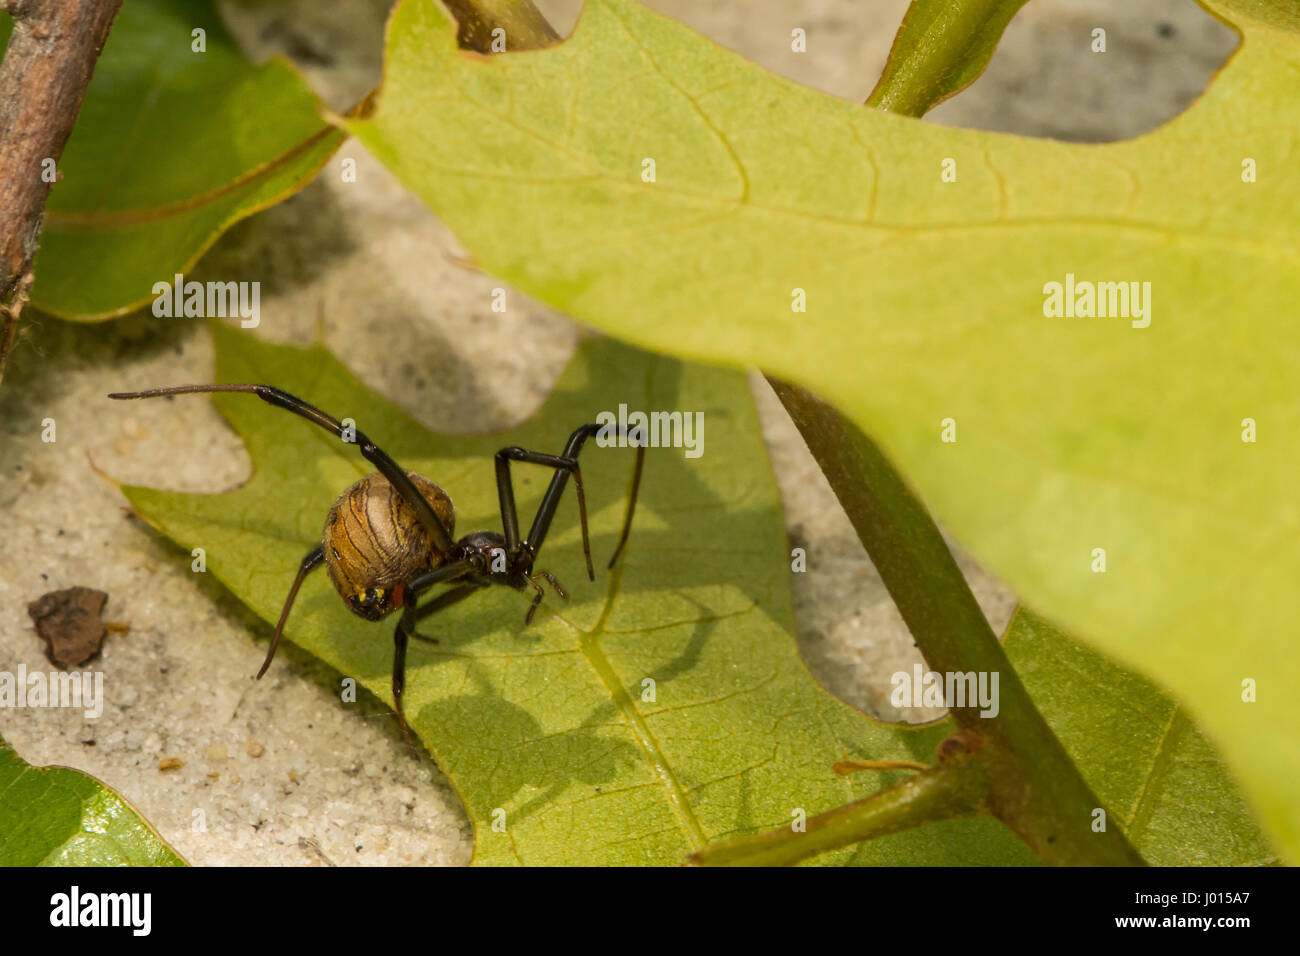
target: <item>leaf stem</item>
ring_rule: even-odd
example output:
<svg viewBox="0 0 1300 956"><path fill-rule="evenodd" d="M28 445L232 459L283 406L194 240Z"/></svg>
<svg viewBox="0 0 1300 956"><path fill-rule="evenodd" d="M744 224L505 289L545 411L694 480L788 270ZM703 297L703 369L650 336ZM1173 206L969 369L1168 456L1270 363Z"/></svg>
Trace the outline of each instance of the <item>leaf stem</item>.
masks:
<svg viewBox="0 0 1300 956"><path fill-rule="evenodd" d="M1066 864L1132 865L1143 861L1121 832L1112 826L1100 834L1092 831L1093 811L1102 806L1029 697L977 603L931 516L877 446L850 421L804 389L769 378L837 495L930 668L942 672L982 672L999 674L999 711L994 717L982 717L978 705L952 708L954 721L980 749L979 761L998 771L989 775L988 810L1014 830L1044 862Z"/></svg>
<svg viewBox="0 0 1300 956"><path fill-rule="evenodd" d="M953 708L954 721L981 748L977 759L990 767L988 811L1012 829L1045 862L1059 864L1141 865L1144 861L1118 828L1093 832L1094 812L1102 806L1029 696L978 605L931 516L875 443L838 411L803 388L768 378L830 483L931 669L941 671L998 673L1000 705L997 715L985 719L975 707ZM868 103L918 116L974 79L988 59L971 64L977 38L989 51L1023 0L956 0L937 6L914 2L900 30L885 71ZM947 23L943 31L930 22L925 33L948 33L942 42L925 42L919 34L921 14Z"/></svg>
<svg viewBox="0 0 1300 956"><path fill-rule="evenodd" d="M807 819L805 832L797 832L791 826L708 846L688 857L687 864L701 866L787 866L831 850L916 827L921 824L972 816L983 812L987 784L983 762L967 758L958 762L930 768L869 796Z"/></svg>

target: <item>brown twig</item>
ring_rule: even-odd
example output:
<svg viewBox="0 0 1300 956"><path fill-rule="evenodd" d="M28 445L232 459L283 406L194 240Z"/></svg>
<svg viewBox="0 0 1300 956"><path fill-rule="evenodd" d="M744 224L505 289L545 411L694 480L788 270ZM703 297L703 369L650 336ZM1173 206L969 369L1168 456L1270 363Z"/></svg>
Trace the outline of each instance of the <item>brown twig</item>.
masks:
<svg viewBox="0 0 1300 956"><path fill-rule="evenodd" d="M47 175L48 159L57 164L78 115L97 60L122 0L0 0L0 9L14 17L13 29L0 71L0 310L4 317L4 330L0 338L0 380L32 277L32 266L43 221L44 208L54 177Z"/></svg>
<svg viewBox="0 0 1300 956"><path fill-rule="evenodd" d="M19 280L12 295L7 301L0 299L0 317L3 321L3 330L0 334L0 380L2 380L6 361L17 329L22 309L28 298L31 285L34 280L34 274L29 270Z"/></svg>

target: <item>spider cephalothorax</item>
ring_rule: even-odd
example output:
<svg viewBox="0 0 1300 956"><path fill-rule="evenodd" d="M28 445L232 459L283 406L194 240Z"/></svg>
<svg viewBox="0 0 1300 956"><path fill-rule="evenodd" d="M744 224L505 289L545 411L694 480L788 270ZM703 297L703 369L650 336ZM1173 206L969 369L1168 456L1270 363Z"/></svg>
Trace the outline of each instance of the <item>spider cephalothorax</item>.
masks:
<svg viewBox="0 0 1300 956"><path fill-rule="evenodd" d="M378 469L347 488L329 509L320 545L303 557L277 623L259 679L271 665L293 603L307 573L324 562L334 585L352 612L374 622L401 608L402 614L394 633L394 662L392 682L396 713L403 732L410 740L403 704L406 647L418 620L494 583L535 592L524 620L529 623L545 595L538 577L565 599L567 594L552 574L533 568L570 475L575 485L588 576L593 580L584 491L577 457L585 441L603 429L594 423L581 426L571 434L562 455L550 455L511 446L497 452L495 459L503 532L477 531L453 540L454 511L450 497L435 482L402 468L366 436L298 398L266 384L182 385L108 396L118 400L204 392L245 392L312 421L357 447ZM542 465L555 470L526 538L520 536L510 465L511 461ZM627 540L644 462L645 442L632 438L638 453L622 533L609 564L611 568ZM443 582L457 585L421 605L417 602L425 591Z"/></svg>

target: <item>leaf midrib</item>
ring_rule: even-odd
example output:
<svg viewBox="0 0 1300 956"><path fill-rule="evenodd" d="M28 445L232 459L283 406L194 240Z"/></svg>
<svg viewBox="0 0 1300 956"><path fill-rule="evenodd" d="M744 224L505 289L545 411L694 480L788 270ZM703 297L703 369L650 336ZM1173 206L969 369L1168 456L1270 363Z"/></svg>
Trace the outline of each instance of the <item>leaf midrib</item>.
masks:
<svg viewBox="0 0 1300 956"><path fill-rule="evenodd" d="M686 791L655 736L600 646L600 641L619 595L626 558L626 552L613 570L601 614L590 631L579 630L579 648L584 658L599 678L616 707L622 714L650 765L650 770L663 786L666 796L690 842L692 852L703 847L709 841L698 818L694 813Z"/></svg>
<svg viewBox="0 0 1300 956"><path fill-rule="evenodd" d="M46 213L46 220L49 225L67 229L112 229L155 222L181 215L214 203L246 187L269 177L331 135L343 135L331 125L325 125L313 134L277 156L257 166L233 180L210 191L178 201L157 206L109 212L98 210L82 212L51 210Z"/></svg>

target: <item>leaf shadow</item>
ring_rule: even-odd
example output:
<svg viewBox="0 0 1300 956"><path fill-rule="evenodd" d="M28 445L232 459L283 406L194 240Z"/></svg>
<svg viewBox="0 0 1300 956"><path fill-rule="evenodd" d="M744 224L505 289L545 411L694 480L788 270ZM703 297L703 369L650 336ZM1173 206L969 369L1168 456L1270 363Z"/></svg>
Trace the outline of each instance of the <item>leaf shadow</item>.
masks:
<svg viewBox="0 0 1300 956"><path fill-rule="evenodd" d="M465 772L464 762L484 759L471 754L471 750L489 751L495 759L495 768L491 775L491 795L485 798L478 792L466 800L471 814L489 818L492 810L511 801L517 794L530 789L539 791L510 814L516 823L554 806L558 798L576 782L599 792L601 784L615 780L623 766L635 763L641 756L632 744L601 733L586 725L554 734L546 734L537 719L525 709L503 699L494 691L443 698L420 709L416 725L431 729L439 742L439 763L452 775ZM471 743L455 728L467 725L490 728L491 736Z"/></svg>
<svg viewBox="0 0 1300 956"><path fill-rule="evenodd" d="M346 218L336 195L322 177L317 176L297 194L233 225L221 235L191 271L198 281L257 278L262 296L273 298L284 295L298 288L315 285L358 249L356 239L345 225Z"/></svg>
<svg viewBox="0 0 1300 956"><path fill-rule="evenodd" d="M612 698L595 707L572 729L549 735L527 710L502 698L484 667L471 660L465 671L477 688L475 693L443 698L422 708L415 722L437 740L449 773L462 772L457 763L467 757L470 749L484 749L468 743L454 728L467 726L490 727L490 747L501 759L509 751L511 760L499 759L492 775L493 795L481 809L486 814L527 788L537 788L538 792L510 814L516 823L551 808L575 782L594 789L593 797L600 793L600 785L616 779L622 767L646 760L649 756L639 747L598 730L608 726L635 735L635 731L620 716L620 708ZM709 620L698 621L684 650L666 664L655 668L656 685L662 687L697 664L699 655L717 622ZM642 692L637 678L621 689L634 702Z"/></svg>

